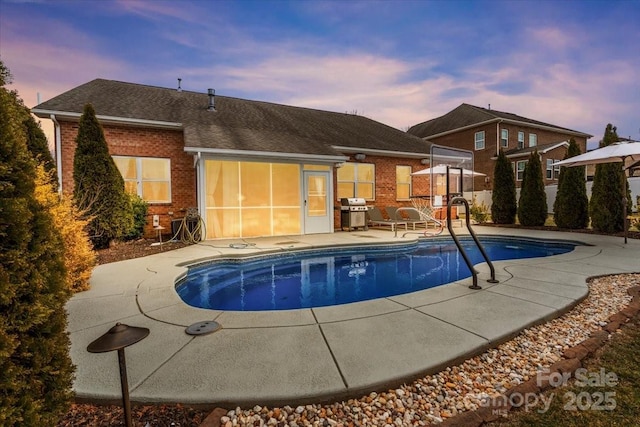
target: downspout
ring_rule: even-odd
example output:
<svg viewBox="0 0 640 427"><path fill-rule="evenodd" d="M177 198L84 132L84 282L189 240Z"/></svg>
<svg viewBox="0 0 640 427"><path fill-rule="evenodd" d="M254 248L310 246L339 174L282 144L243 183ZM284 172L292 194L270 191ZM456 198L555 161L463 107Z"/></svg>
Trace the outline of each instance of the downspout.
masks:
<svg viewBox="0 0 640 427"><path fill-rule="evenodd" d="M61 134L60 125L56 118L54 114L51 114L50 117L54 124L54 141L56 160L56 164L58 183L58 191L61 196L62 193L62 171L61 138Z"/></svg>
<svg viewBox="0 0 640 427"><path fill-rule="evenodd" d="M503 119L500 119L496 124L497 129L496 138L496 155L499 155L500 149L500 140L501 136L500 125L503 121Z"/></svg>
<svg viewBox="0 0 640 427"><path fill-rule="evenodd" d="M202 162L202 154L199 150L194 156L194 166L196 170L196 200L198 212L203 222L206 224L205 194L205 190L204 175L205 177L204 168ZM202 240L206 239L206 236L202 235ZM206 227L205 230L206 233Z"/></svg>

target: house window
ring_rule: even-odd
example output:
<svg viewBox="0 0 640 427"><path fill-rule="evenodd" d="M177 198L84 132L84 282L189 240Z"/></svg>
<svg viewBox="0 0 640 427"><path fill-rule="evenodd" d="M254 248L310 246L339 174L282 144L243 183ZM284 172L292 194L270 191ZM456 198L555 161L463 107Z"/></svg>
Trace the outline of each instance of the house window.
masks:
<svg viewBox="0 0 640 427"><path fill-rule="evenodd" d="M519 149L523 149L524 148L525 140L525 132L521 131L519 131L518 134L518 144L517 148Z"/></svg>
<svg viewBox="0 0 640 427"><path fill-rule="evenodd" d="M546 179L551 180L557 180L559 177L560 170L560 166L556 166L552 165L559 160L553 159L547 159L546 162Z"/></svg>
<svg viewBox="0 0 640 427"><path fill-rule="evenodd" d="M171 174L170 159L162 158L117 156L113 156L114 161L125 181L125 190L130 193L136 194L149 203L171 203Z"/></svg>
<svg viewBox="0 0 640 427"><path fill-rule="evenodd" d="M485 148L485 131L480 131L475 133L475 150L481 150Z"/></svg>
<svg viewBox="0 0 640 427"><path fill-rule="evenodd" d="M528 161L524 160L526 161L518 161L516 164L516 179L517 181L521 181L523 180L525 167Z"/></svg>
<svg viewBox="0 0 640 427"><path fill-rule="evenodd" d="M501 147L507 148L508 146L508 137L509 133L508 129L501 129Z"/></svg>
<svg viewBox="0 0 640 427"><path fill-rule="evenodd" d="M363 198L367 200L374 200L375 196L375 165L366 163L357 163L347 162L345 165L337 170L337 199L355 197Z"/></svg>
<svg viewBox="0 0 640 427"><path fill-rule="evenodd" d="M406 166L396 165L396 200L409 200L412 192L411 170L411 166Z"/></svg>
<svg viewBox="0 0 640 427"><path fill-rule="evenodd" d="M529 147L533 147L537 145L537 135L532 133L530 133L529 136Z"/></svg>

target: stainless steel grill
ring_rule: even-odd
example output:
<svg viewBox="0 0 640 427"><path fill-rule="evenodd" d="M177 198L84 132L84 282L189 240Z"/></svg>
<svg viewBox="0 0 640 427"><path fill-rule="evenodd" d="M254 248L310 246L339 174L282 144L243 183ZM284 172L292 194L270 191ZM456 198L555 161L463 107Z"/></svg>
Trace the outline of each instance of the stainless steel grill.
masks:
<svg viewBox="0 0 640 427"><path fill-rule="evenodd" d="M364 198L341 198L341 229L347 228L350 232L353 229L362 228L366 231L368 229L367 224L367 213L368 209Z"/></svg>

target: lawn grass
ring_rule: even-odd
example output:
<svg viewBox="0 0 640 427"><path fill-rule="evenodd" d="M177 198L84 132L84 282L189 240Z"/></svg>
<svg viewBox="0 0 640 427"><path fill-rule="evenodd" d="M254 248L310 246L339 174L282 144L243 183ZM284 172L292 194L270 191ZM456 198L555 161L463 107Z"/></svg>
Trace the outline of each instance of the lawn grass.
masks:
<svg viewBox="0 0 640 427"><path fill-rule="evenodd" d="M640 349L640 316L636 316L630 323L623 327L622 331L613 336L610 342L602 348L592 357L582 362L590 378L603 378L599 373L615 374L618 381L616 385L605 386L601 380L600 385L579 386L573 378L567 386L549 389L544 393L545 399L552 399L549 408L545 413L542 405L527 411L521 409L511 411L506 419L490 424L501 427L571 426L608 427L615 426L626 427L639 425L640 415ZM610 399L615 400L615 408L610 410L593 410L597 399L601 393L610 393ZM571 396L577 396L578 400L573 400L574 409L566 408L571 402ZM606 407L606 399L600 406Z"/></svg>

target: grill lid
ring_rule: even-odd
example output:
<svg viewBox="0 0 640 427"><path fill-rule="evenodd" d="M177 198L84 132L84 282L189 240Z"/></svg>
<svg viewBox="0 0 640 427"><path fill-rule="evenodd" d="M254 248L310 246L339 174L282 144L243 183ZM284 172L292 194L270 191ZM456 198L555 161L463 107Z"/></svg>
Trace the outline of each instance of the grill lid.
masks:
<svg viewBox="0 0 640 427"><path fill-rule="evenodd" d="M365 206L366 202L364 198L342 198L341 201L341 205L346 206Z"/></svg>

